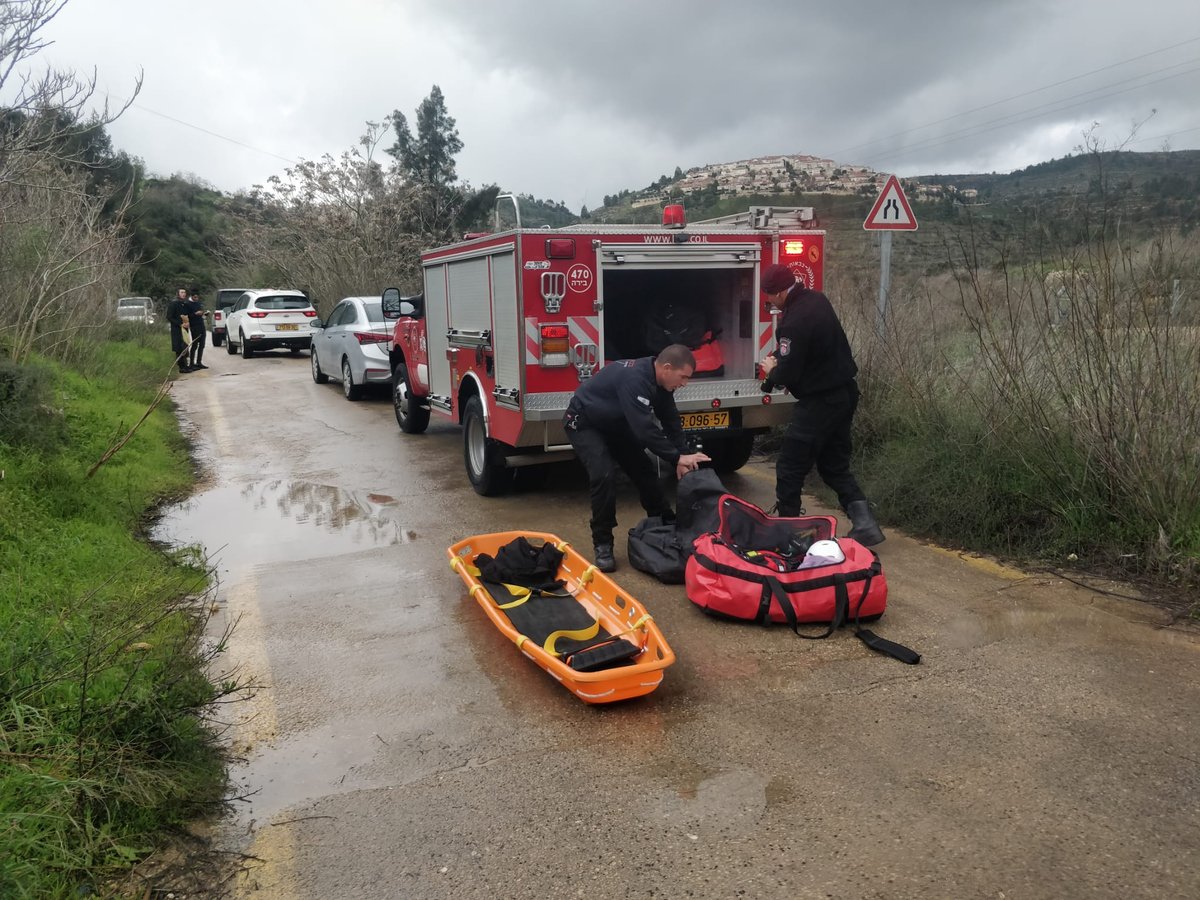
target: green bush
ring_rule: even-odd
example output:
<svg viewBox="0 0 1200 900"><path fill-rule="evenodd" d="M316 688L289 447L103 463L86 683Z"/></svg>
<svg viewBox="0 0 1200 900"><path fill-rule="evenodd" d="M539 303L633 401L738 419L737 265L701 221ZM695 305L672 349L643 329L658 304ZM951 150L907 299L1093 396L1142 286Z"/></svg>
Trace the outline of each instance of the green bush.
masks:
<svg viewBox="0 0 1200 900"><path fill-rule="evenodd" d="M969 548L1032 561L1073 562L1174 587L1200 587L1200 366L1200 335L1191 313L1174 301L1171 288L1177 278L1197 283L1196 258L1165 237L1138 247L1119 247L1102 226L1081 245L1064 249L1053 259L1029 251L1015 255L1033 262L1013 263L1005 248L987 250L961 236L952 280L928 279L901 285L894 295L886 340L874 335L873 297L858 295L859 316L847 315L859 354L863 399L856 426L856 470L884 519L921 534Z"/></svg>
<svg viewBox="0 0 1200 900"><path fill-rule="evenodd" d="M51 380L46 367L33 365L18 366L4 355L0 355L0 446L21 447L47 451L62 445L66 435L62 413L53 403L50 390Z"/></svg>
<svg viewBox="0 0 1200 900"><path fill-rule="evenodd" d="M5 438L0 445L0 572L0 798L0 896L68 896L87 886L99 889L111 875L130 866L159 840L166 829L221 801L225 784L223 760L205 720L214 702L237 686L211 684L204 673L207 660L221 647L205 641L208 577L198 553L158 549L137 538L154 504L189 490L193 471L170 409L156 408L128 443L89 478L86 471L139 420L154 398L164 365L162 350L136 340L127 343L95 342L86 373L47 366L35 377L42 399L61 409L63 438L52 446L34 447Z"/></svg>

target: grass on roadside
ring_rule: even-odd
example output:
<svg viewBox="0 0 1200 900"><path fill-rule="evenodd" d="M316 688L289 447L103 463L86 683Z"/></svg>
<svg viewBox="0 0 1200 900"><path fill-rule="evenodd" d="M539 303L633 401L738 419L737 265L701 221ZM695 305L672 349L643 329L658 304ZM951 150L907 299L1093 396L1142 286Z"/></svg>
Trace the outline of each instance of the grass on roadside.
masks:
<svg viewBox="0 0 1200 900"><path fill-rule="evenodd" d="M211 685L205 674L205 660L218 650L203 641L208 579L198 554L157 549L138 538L150 510L165 498L185 494L194 478L185 446L169 408L157 408L125 447L88 479L86 470L143 415L166 369L161 344L135 333L130 341L93 341L82 371L46 364L15 402L46 425L34 440L27 429L0 430L0 633L0 896L68 896L86 888L101 890L107 879L144 855L168 828L221 801L225 784L224 763L205 720L213 704L237 689L234 685ZM0 385L21 380L0 360Z"/></svg>

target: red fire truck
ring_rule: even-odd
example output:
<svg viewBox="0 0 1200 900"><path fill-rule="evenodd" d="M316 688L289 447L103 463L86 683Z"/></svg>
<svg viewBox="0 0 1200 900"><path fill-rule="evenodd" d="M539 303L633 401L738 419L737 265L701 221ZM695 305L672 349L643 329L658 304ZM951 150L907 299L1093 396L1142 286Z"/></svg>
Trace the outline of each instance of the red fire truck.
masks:
<svg viewBox="0 0 1200 900"><path fill-rule="evenodd" d="M748 461L754 435L788 419L791 397L761 392L755 365L773 345L773 321L759 293L760 271L773 262L786 263L809 288L822 289L824 237L808 207L752 207L745 213L688 224L680 206L667 206L661 226L584 224L554 228L522 228L516 197L500 196L513 203L515 227L479 235L422 253L424 293L410 298L391 287L383 293L384 316L397 320L390 348L395 415L403 433L422 434L434 411L462 424L466 472L476 491L486 496L504 492L518 468L570 458L571 450L560 421L575 389L608 361L657 353L653 338L670 332L671 321L700 317L703 334L695 377L674 394L688 438L712 457L717 471L734 471Z"/></svg>

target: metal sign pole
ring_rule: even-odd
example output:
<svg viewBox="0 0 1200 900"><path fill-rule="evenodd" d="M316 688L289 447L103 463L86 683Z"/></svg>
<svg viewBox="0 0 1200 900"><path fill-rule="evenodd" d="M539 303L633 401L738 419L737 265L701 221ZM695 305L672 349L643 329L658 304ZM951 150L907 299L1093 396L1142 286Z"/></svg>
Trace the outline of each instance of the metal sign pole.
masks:
<svg viewBox="0 0 1200 900"><path fill-rule="evenodd" d="M877 307L877 334L880 340L885 340L889 317L888 300L890 281L892 230L916 231L918 224L898 179L891 174L863 224L865 231L882 231L880 244L881 262L880 289Z"/></svg>
<svg viewBox="0 0 1200 900"><path fill-rule="evenodd" d="M880 287L877 308L877 334L881 340L885 337L888 314L888 295L890 284L890 275L892 236L892 231L883 231L880 236L881 264Z"/></svg>

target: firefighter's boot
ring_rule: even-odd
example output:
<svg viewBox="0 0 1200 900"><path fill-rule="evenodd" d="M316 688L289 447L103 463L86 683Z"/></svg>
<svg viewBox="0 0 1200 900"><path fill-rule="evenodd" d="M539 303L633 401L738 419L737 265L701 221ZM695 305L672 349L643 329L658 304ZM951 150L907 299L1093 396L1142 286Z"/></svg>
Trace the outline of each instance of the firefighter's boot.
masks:
<svg viewBox="0 0 1200 900"><path fill-rule="evenodd" d="M884 541L885 537L873 515L866 500L857 500L851 502L847 505L846 512L851 521L852 527L847 536L866 546L873 546Z"/></svg>
<svg viewBox="0 0 1200 900"><path fill-rule="evenodd" d="M617 566L614 554L614 548L613 544L597 544L594 549L594 559L596 567L600 572L606 573L610 573L616 570Z"/></svg>

